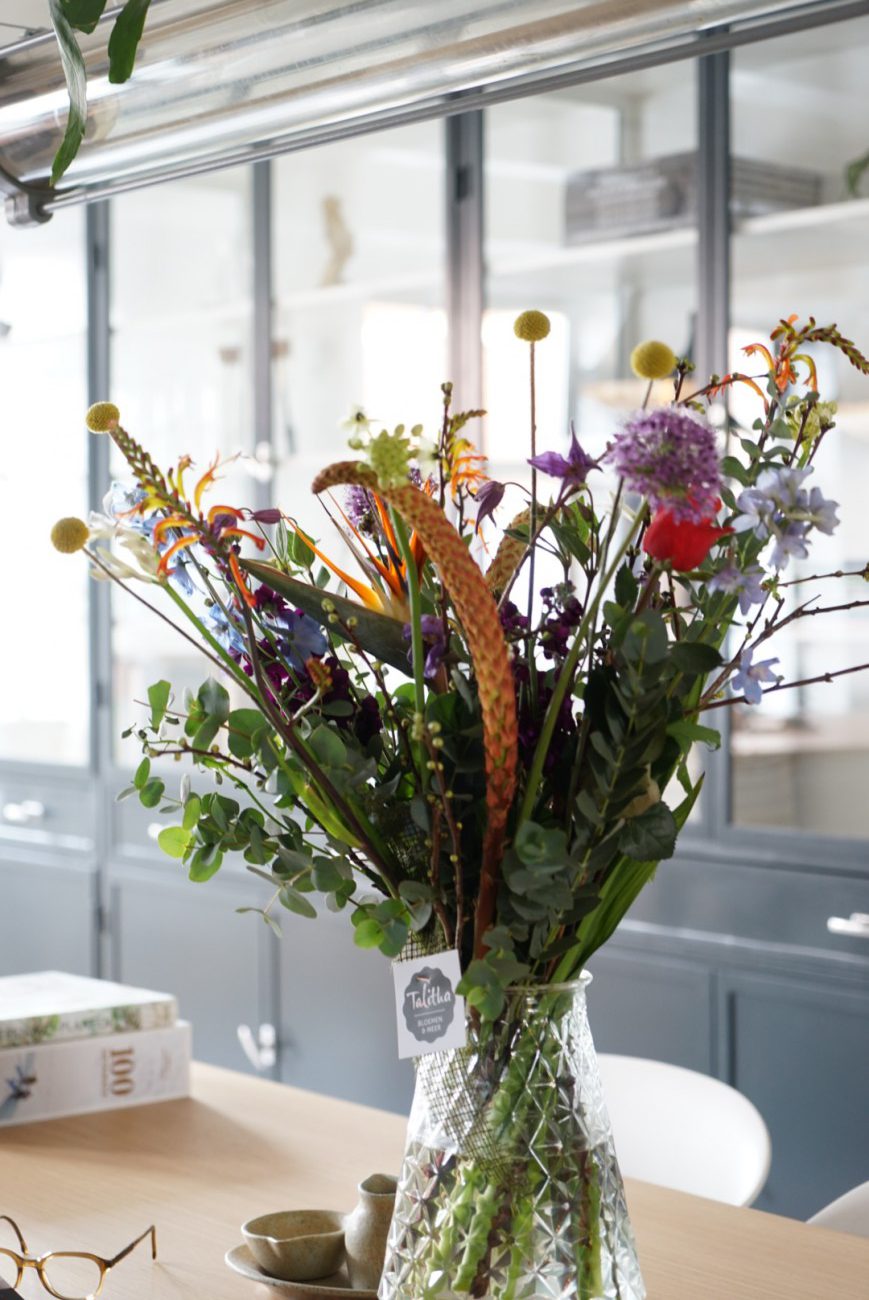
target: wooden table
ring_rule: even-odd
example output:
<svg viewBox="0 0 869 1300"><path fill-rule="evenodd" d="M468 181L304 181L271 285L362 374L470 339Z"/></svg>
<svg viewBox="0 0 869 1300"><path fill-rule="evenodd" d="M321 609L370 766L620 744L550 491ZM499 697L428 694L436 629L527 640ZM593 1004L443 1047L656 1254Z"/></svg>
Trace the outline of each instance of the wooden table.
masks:
<svg viewBox="0 0 869 1300"><path fill-rule="evenodd" d="M403 1150L404 1120L395 1116L202 1065L195 1067L194 1099L0 1130L0 1210L19 1219L32 1250L88 1249L110 1256L154 1221L158 1228L159 1259L155 1265L141 1247L109 1276L103 1296L110 1300L273 1300L281 1294L233 1275L222 1262L226 1249L240 1242L239 1223L257 1213L284 1208L352 1208L357 1182L373 1171L397 1171ZM636 1182L627 1191L650 1300L869 1300L869 1242L749 1210L736 1209ZM22 1294L46 1300L31 1270Z"/></svg>

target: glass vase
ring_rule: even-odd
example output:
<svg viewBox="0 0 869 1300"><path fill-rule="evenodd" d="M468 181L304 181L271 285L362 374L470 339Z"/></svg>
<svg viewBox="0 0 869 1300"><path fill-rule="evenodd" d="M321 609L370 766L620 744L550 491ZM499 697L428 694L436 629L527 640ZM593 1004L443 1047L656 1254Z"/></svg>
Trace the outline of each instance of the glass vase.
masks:
<svg viewBox="0 0 869 1300"><path fill-rule="evenodd" d="M467 1047L420 1057L405 1153L378 1300L453 1300L466 1296L491 1300L642 1300L645 1296L586 1011L586 989L592 977L584 973L575 983L510 989L504 1014L494 1026L479 1028L469 1021Z"/></svg>

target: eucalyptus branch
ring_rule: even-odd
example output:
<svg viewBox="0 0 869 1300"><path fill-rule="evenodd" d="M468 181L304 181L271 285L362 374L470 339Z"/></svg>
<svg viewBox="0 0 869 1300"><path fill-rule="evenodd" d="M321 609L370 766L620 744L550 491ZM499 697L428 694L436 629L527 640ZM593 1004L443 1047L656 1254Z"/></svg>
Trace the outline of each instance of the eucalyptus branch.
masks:
<svg viewBox="0 0 869 1300"><path fill-rule="evenodd" d="M869 563L864 568L853 570L839 570L797 578L784 582L777 582L776 587L781 589L816 581L854 577L858 577L869 582Z"/></svg>

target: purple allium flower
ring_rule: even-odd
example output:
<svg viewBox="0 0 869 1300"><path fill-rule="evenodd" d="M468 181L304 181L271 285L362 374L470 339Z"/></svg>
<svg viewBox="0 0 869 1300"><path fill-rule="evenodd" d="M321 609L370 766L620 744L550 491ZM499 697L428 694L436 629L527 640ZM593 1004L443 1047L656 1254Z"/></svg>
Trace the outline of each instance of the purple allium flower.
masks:
<svg viewBox="0 0 869 1300"><path fill-rule="evenodd" d="M360 485L352 485L345 490L344 507L347 517L351 523L360 533L372 536L377 532L377 516L372 494L364 487Z"/></svg>
<svg viewBox="0 0 869 1300"><path fill-rule="evenodd" d="M607 457L630 488L645 495L654 509L665 508L678 520L699 522L714 515L718 507L721 485L715 432L710 425L687 409L671 405L651 411L641 411L631 418L616 435L607 453Z"/></svg>
<svg viewBox="0 0 869 1300"><path fill-rule="evenodd" d="M424 677L429 680L434 678L443 661L446 651L446 642L442 618L436 615L422 615L420 621L424 644L428 647L424 667ZM410 623L404 625L403 631L404 639L410 642L412 638L412 631ZM412 664L412 648L408 657Z"/></svg>
<svg viewBox="0 0 869 1300"><path fill-rule="evenodd" d="M477 491L474 498L477 505L476 527L479 529L486 518L491 518L494 511L500 503L505 493L505 485L494 480L486 480Z"/></svg>
<svg viewBox="0 0 869 1300"><path fill-rule="evenodd" d="M762 603L766 598L767 592L761 587L765 572L758 566L753 566L742 572L734 565L730 565L712 576L707 583L707 589L711 592L723 592L737 595L740 609L743 616L747 615L752 605Z"/></svg>
<svg viewBox="0 0 869 1300"><path fill-rule="evenodd" d="M535 468L552 477L561 479L566 487L578 487L585 483L589 471L596 466L596 462L582 450L574 431L571 426L571 442L567 457L551 451L529 458L528 463Z"/></svg>
<svg viewBox="0 0 869 1300"><path fill-rule="evenodd" d="M779 683L783 677L772 672L772 666L779 662L778 658L767 659L756 664L752 664L753 648L750 647L741 654L738 670L732 680L733 690L744 695L746 703L756 705L761 702L763 694L761 683Z"/></svg>

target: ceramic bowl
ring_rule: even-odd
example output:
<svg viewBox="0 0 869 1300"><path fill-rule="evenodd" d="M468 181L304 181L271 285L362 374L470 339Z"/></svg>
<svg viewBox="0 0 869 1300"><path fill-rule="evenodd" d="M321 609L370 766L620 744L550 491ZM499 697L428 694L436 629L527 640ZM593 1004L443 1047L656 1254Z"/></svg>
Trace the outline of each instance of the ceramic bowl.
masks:
<svg viewBox="0 0 869 1300"><path fill-rule="evenodd" d="M299 1210L278 1212L262 1215L250 1220L241 1227L242 1234L257 1263L268 1275L288 1281L306 1281L326 1277L337 1272L343 1262L345 1251L343 1216L333 1211Z"/></svg>

